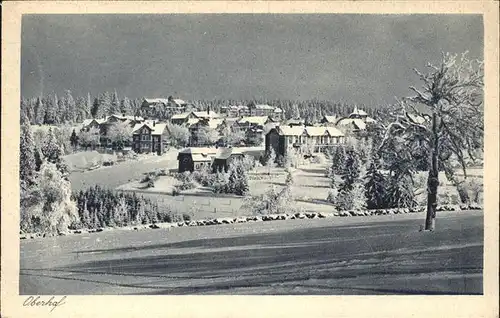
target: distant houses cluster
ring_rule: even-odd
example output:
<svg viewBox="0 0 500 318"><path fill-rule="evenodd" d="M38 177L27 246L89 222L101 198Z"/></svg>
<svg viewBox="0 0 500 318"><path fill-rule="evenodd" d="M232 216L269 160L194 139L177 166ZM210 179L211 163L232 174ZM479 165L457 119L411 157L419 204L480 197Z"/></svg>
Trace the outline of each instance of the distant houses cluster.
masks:
<svg viewBox="0 0 500 318"><path fill-rule="evenodd" d="M366 132L376 121L364 111L356 107L348 117L338 117L334 114L324 116L316 123L308 123L302 118L294 118L286 120L282 109L268 105L255 104L221 107L221 114L209 109L199 110L183 100L170 97L168 98L145 98L141 107L142 113L146 118L136 116L112 115L102 119L91 119L83 121L82 130L96 128L99 133L101 145L111 145L108 137L110 126L120 123L130 127L129 146L136 153L157 153L161 156L170 143L171 128L174 124L189 130L188 147L179 152L179 171L192 171L200 168L208 162L227 162L226 159L241 156L247 152L260 149L260 156L265 151L274 150L277 156L286 156L291 149L303 149L306 145L309 152L321 152L345 142L347 136L366 138ZM234 145L230 148L217 138L209 142L197 138L202 130L210 130L217 136L236 134L244 137L240 144ZM162 121L148 116L150 108L169 113L168 119Z"/></svg>

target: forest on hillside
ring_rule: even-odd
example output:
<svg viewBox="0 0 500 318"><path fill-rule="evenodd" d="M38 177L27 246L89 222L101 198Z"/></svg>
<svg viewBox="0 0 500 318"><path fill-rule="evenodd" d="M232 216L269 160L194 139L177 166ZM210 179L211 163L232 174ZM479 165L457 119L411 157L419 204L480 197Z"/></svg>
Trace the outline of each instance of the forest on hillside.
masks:
<svg viewBox="0 0 500 318"><path fill-rule="evenodd" d="M116 92L104 92L96 96L91 96L89 92L86 96L73 96L71 91L67 90L62 96L52 93L44 96L21 99L21 112L25 114L32 125L57 125L81 122L86 119L95 118L102 118L112 114L122 114L140 116L145 116L140 109L144 98L130 99L125 96L120 98ZM188 109L199 110L209 109L220 113L223 106L240 105L247 105L252 102L259 104L265 104L281 108L284 112L286 119L299 117L316 123L325 115L347 116L352 112L354 105L340 102L319 100L314 99L301 101L288 100L284 99L274 100L259 99L251 100L213 99L215 100L190 100ZM366 107L362 104L357 106L363 108L371 117L376 117L382 107ZM169 114L159 106L153 114L156 119L167 120Z"/></svg>

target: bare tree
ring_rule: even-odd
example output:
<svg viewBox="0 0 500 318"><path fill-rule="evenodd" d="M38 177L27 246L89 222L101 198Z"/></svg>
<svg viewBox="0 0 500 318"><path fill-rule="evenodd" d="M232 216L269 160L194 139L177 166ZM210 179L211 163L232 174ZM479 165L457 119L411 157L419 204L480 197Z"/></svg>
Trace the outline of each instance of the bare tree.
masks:
<svg viewBox="0 0 500 318"><path fill-rule="evenodd" d="M465 177L467 177L465 155L474 158L474 150L482 149L484 129L483 120L484 115L483 104L483 61L467 59L467 52L460 55L445 53L439 66L428 64L429 73L423 73L415 69L416 73L423 83L422 88L409 87L417 95L398 101L398 112L393 113L395 120L385 127L385 135L381 143L380 148L394 135L406 135L406 140L418 141L418 145L427 148L430 156L429 161L427 188L428 195L427 202L427 212L425 226L425 230L434 230L437 202L437 191L439 183L438 173L441 167L449 172L449 159L452 154L456 156L462 167Z"/></svg>

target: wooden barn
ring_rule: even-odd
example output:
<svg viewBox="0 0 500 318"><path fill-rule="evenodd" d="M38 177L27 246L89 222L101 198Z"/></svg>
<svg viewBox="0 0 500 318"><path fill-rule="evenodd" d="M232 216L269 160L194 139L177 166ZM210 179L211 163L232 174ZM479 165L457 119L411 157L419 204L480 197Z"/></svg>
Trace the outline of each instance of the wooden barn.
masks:
<svg viewBox="0 0 500 318"><path fill-rule="evenodd" d="M187 148L180 151L177 158L178 160L178 172L181 173L187 171L194 172L192 171L198 170L207 165L211 166L213 158L215 157L217 152L217 148L201 147L190 147L192 148Z"/></svg>
<svg viewBox="0 0 500 318"><path fill-rule="evenodd" d="M222 171L227 172L232 161L238 159L242 159L244 155L242 151L237 148L228 147L226 148L219 148L214 158L212 165L212 172Z"/></svg>

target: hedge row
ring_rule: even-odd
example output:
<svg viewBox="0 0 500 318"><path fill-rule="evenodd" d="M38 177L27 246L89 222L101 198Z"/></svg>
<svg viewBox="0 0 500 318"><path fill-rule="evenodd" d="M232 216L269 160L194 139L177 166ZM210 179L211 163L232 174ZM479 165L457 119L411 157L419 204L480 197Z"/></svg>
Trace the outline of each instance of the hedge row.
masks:
<svg viewBox="0 0 500 318"><path fill-rule="evenodd" d="M386 215L424 212L426 208L421 206L414 208L400 208L356 211L343 211L324 213L326 212L300 212L293 214L280 214L239 217L232 218L232 217L209 219L196 220L172 223L156 223L148 225L143 225L131 226L124 228L130 230L153 229L194 226L204 226L228 224L254 222L259 222L283 220L306 219L317 219L333 217L346 217L367 216ZM469 205L446 205L438 206L437 211L453 211L480 210L484 207L475 204ZM64 233L59 233L59 235L76 234L101 232L105 230L109 230L114 228L98 228L100 229L82 230L75 230ZM20 237L22 239L54 236L45 234L25 234Z"/></svg>

